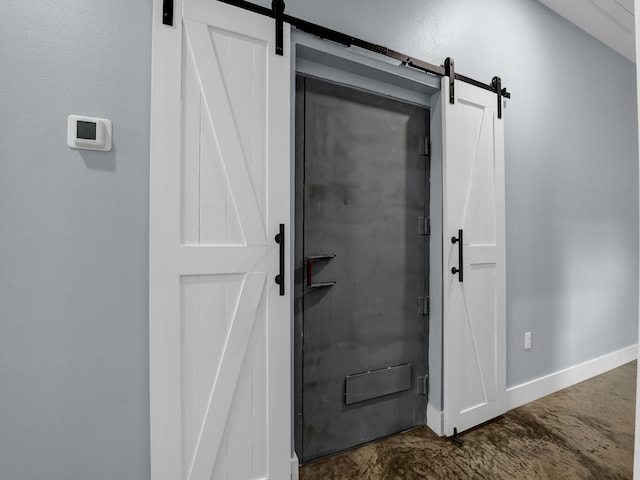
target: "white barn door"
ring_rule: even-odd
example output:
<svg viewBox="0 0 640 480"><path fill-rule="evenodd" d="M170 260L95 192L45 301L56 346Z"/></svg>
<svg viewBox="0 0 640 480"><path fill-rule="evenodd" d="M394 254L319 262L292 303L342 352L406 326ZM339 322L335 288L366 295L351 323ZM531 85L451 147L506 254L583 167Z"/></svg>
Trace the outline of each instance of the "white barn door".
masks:
<svg viewBox="0 0 640 480"><path fill-rule="evenodd" d="M497 118L497 95L488 91L456 80L455 85L455 104L449 104L449 84L444 78L442 93L444 140L443 179L443 224L444 270L443 274L444 328L443 362L444 404L444 429L447 436L469 429L504 413L506 406L505 233L503 120Z"/></svg>
<svg viewBox="0 0 640 480"><path fill-rule="evenodd" d="M290 88L289 27L284 25L284 56L275 55L275 21L213 0L175 0L174 26L161 25L162 0L155 0L153 44L150 214L150 340L151 458L152 480L225 480L284 479L290 477L291 442L290 289L287 275L284 297L274 279L280 273L280 245L274 241L281 224L285 224L285 240L289 234L290 202ZM289 241L284 244L285 273L289 267Z"/></svg>

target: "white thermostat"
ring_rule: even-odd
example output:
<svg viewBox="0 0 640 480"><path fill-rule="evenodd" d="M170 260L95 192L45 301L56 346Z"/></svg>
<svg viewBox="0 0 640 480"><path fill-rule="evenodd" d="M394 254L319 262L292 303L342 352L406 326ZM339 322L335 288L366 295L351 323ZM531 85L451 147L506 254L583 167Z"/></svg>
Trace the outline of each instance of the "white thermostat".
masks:
<svg viewBox="0 0 640 480"><path fill-rule="evenodd" d="M73 115L68 115L68 128L67 145L72 148L102 151L110 151L112 148L112 125L110 120L106 119Z"/></svg>

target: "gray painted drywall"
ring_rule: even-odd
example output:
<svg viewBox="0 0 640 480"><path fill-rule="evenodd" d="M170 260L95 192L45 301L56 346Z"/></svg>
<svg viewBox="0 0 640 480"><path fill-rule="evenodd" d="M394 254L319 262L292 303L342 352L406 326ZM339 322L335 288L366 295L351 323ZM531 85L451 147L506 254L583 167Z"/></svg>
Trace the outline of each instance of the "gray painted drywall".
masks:
<svg viewBox="0 0 640 480"><path fill-rule="evenodd" d="M406 0L400 9L395 2L353 0L349 2L294 0L287 2L288 13L438 64L451 55L460 73L489 82L494 75L502 76L503 83L514 95L505 108L507 236L507 386L514 386L629 346L637 341L638 184L635 70L633 64L534 0ZM525 353L523 348L524 331L532 331L533 349ZM437 407L437 384L432 386L432 401Z"/></svg>
<svg viewBox="0 0 640 480"><path fill-rule="evenodd" d="M39 479L149 479L147 297L149 85L151 2L72 0L49 2L37 0L5 4L0 22L0 383L0 478ZM634 65L532 0L406 0L400 9L397 2L288 0L288 12L374 41L436 63L452 55L460 72L487 81L498 73L513 95L506 108L508 312L508 383L512 386L632 344L637 338L638 189ZM71 113L109 117L114 123L114 152L84 154L66 147L66 116ZM522 351L522 333L533 331L533 350Z"/></svg>
<svg viewBox="0 0 640 480"><path fill-rule="evenodd" d="M0 317L0 478L26 480L149 479L148 328L148 217L151 2L68 0L54 2L35 0L27 2L4 2L0 22ZM75 151L66 146L66 117L71 114L105 117L113 120L113 151L108 153Z"/></svg>

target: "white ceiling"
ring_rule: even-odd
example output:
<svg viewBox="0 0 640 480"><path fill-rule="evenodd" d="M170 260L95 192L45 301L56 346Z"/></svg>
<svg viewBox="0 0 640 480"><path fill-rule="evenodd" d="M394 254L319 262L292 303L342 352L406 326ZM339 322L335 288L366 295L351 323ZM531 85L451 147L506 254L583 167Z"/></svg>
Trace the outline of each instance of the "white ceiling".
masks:
<svg viewBox="0 0 640 480"><path fill-rule="evenodd" d="M625 57L635 63L634 18L634 0L538 0L542 3Z"/></svg>

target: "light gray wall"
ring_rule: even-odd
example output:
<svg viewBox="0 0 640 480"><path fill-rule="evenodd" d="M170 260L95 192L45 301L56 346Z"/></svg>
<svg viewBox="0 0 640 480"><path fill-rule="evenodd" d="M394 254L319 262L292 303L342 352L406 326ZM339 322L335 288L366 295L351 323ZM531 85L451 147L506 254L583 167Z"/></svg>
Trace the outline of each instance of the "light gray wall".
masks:
<svg viewBox="0 0 640 480"><path fill-rule="evenodd" d="M405 0L401 4L379 0L324 1L288 0L287 13L438 64L448 56L455 58L457 72L488 82L497 74L513 95L505 111L507 234L507 294L508 386L513 386L631 345L637 341L638 279L638 198L636 94L634 65L534 0ZM524 331L532 331L532 351L523 351ZM267 6L270 2L255 2Z"/></svg>
<svg viewBox="0 0 640 480"><path fill-rule="evenodd" d="M36 0L4 4L0 24L0 386L0 479L140 479L149 478L147 300L149 78L151 2L67 0L52 3ZM506 111L508 311L508 381L511 386L632 344L637 338L638 189L634 66L532 0L408 0L403 3L365 0L288 0L288 12L436 63L451 55L461 73L487 81L499 74L513 94ZM66 148L66 116L71 113L107 117L114 121L114 152L82 153ZM533 331L533 351L522 352L522 333Z"/></svg>
<svg viewBox="0 0 640 480"><path fill-rule="evenodd" d="M151 2L120 0L31 0L27 2L3 2L0 33L0 479L32 480L149 479L148 332L148 209L150 48ZM82 152L66 147L66 117L71 113L112 119L114 147L110 153Z"/></svg>

